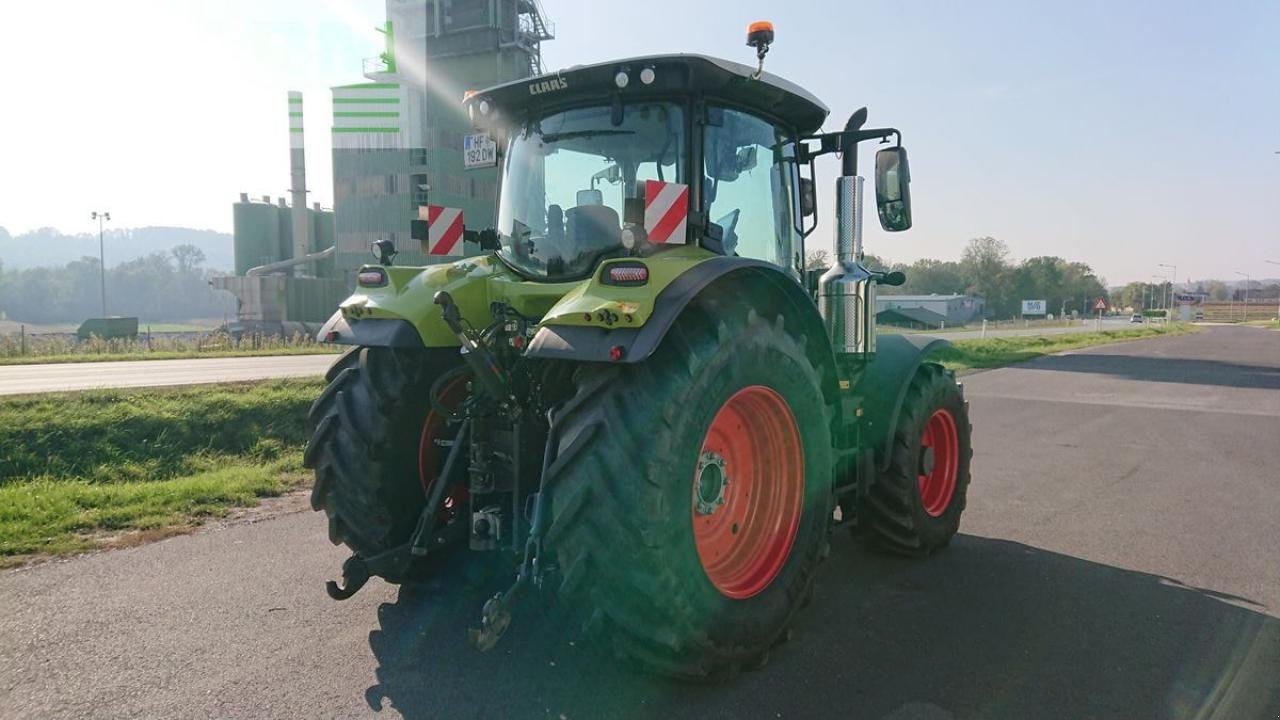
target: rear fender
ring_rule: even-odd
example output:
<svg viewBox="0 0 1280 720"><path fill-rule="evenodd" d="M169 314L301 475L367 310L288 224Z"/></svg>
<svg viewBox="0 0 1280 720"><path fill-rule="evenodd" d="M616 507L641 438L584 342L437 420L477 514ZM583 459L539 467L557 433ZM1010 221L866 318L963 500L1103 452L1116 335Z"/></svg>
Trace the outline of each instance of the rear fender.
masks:
<svg viewBox="0 0 1280 720"><path fill-rule="evenodd" d="M586 288L579 294L572 293L552 310L526 352L529 357L587 362L637 363L646 360L661 344L668 332L685 308L712 285L734 274L736 287L726 291L740 295L744 302L770 291L795 308L791 314L804 319L806 336L818 339L813 344L824 357L821 361L829 366L833 364L830 347L812 301L797 283L772 264L752 259L705 254L687 255L683 263L670 267L679 274L662 280L666 283L646 300L637 292L638 302L627 300L624 293L608 298L592 288ZM647 260L651 270L656 267L657 256ZM616 347L622 352L618 358L611 357L611 350ZM610 311L620 319L607 323ZM678 262L681 256L672 253L671 259ZM626 319L628 313L635 318L631 324ZM602 310L606 321L600 320Z"/></svg>
<svg viewBox="0 0 1280 720"><path fill-rule="evenodd" d="M316 339L339 344L399 347L458 347L458 340L443 321L440 308L432 299L442 289L451 295L463 317L472 327L483 328L492 321L491 302L502 299L521 314L539 317L582 282L558 283L523 282L499 261L491 256L469 257L453 263L421 267L385 267L386 283L376 287L359 286L356 292L340 304L339 309L323 326Z"/></svg>

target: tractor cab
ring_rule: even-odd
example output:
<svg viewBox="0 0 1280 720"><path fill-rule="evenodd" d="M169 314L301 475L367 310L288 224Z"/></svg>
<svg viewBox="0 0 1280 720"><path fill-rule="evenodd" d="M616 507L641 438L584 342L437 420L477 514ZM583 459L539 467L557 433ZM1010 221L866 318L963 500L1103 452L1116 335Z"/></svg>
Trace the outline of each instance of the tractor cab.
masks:
<svg viewBox="0 0 1280 720"><path fill-rule="evenodd" d="M663 55L578 67L553 75L509 83L469 96L464 103L474 125L496 142L501 178L496 226L497 256L516 273L530 280L563 281L587 277L602 259L649 255L674 247L697 245L717 254L762 259L798 276L802 263L803 215L800 140L818 130L829 111L808 92L784 80L737 63L696 55Z"/></svg>

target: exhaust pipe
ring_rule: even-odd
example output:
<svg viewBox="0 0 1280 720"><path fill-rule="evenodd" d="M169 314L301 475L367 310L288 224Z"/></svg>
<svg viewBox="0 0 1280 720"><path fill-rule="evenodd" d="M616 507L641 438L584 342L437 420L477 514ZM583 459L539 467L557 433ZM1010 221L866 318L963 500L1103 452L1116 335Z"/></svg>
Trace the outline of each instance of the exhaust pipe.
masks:
<svg viewBox="0 0 1280 720"><path fill-rule="evenodd" d="M836 190L837 223L836 230L836 263L819 279L818 306L835 353L872 355L875 351L875 316L876 284L871 274L861 263L863 256L862 222L863 218L864 179L857 174L857 146L855 135L867 119L866 107L852 114L845 126L845 138L842 142L842 176L837 179Z"/></svg>
<svg viewBox="0 0 1280 720"><path fill-rule="evenodd" d="M869 354L875 352L875 284L870 274L860 263L862 253L863 178L859 176L842 176L837 179L836 188L837 207L836 262L819 280L818 307L835 352L839 354Z"/></svg>

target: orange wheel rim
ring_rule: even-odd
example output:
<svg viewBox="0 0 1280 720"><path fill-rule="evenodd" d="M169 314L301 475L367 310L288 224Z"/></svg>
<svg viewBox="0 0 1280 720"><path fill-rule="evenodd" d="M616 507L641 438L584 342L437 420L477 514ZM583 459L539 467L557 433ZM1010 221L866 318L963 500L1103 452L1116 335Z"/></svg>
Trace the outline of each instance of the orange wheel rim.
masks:
<svg viewBox="0 0 1280 720"><path fill-rule="evenodd" d="M757 384L738 391L719 409L706 434L694 473L692 499L692 519L695 543L700 562L709 580L721 594L737 600L752 597L767 588L787 562L800 524L804 496L804 452L797 423L786 401L775 390Z"/></svg>
<svg viewBox="0 0 1280 720"><path fill-rule="evenodd" d="M940 408L931 415L922 432L920 466L918 473L918 486L925 512L932 517L939 517L947 510L954 494L958 472L959 442L955 421L950 412Z"/></svg>
<svg viewBox="0 0 1280 720"><path fill-rule="evenodd" d="M441 449L436 443L447 424L447 418L439 413L432 407L424 421L419 441L418 456L418 470L420 483L425 497L429 497L433 486L437 478ZM460 407L466 394L467 376L461 376L446 385L440 394L439 403L447 409L454 410ZM449 493L445 500L446 509L450 509L468 497L464 486Z"/></svg>

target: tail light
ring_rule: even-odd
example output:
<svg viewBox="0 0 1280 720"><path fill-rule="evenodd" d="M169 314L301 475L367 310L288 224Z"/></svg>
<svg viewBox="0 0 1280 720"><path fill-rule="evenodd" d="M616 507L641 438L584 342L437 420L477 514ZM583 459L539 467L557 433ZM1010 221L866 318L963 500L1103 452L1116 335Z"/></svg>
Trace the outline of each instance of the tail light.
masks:
<svg viewBox="0 0 1280 720"><path fill-rule="evenodd" d="M602 274L601 282L608 285L621 286L638 286L646 284L649 278L649 272L647 266L638 262L625 262L608 265Z"/></svg>
<svg viewBox="0 0 1280 720"><path fill-rule="evenodd" d="M380 268L364 268L359 271L357 277L357 281L360 286L367 287L380 287L387 284L387 277L385 271Z"/></svg>

